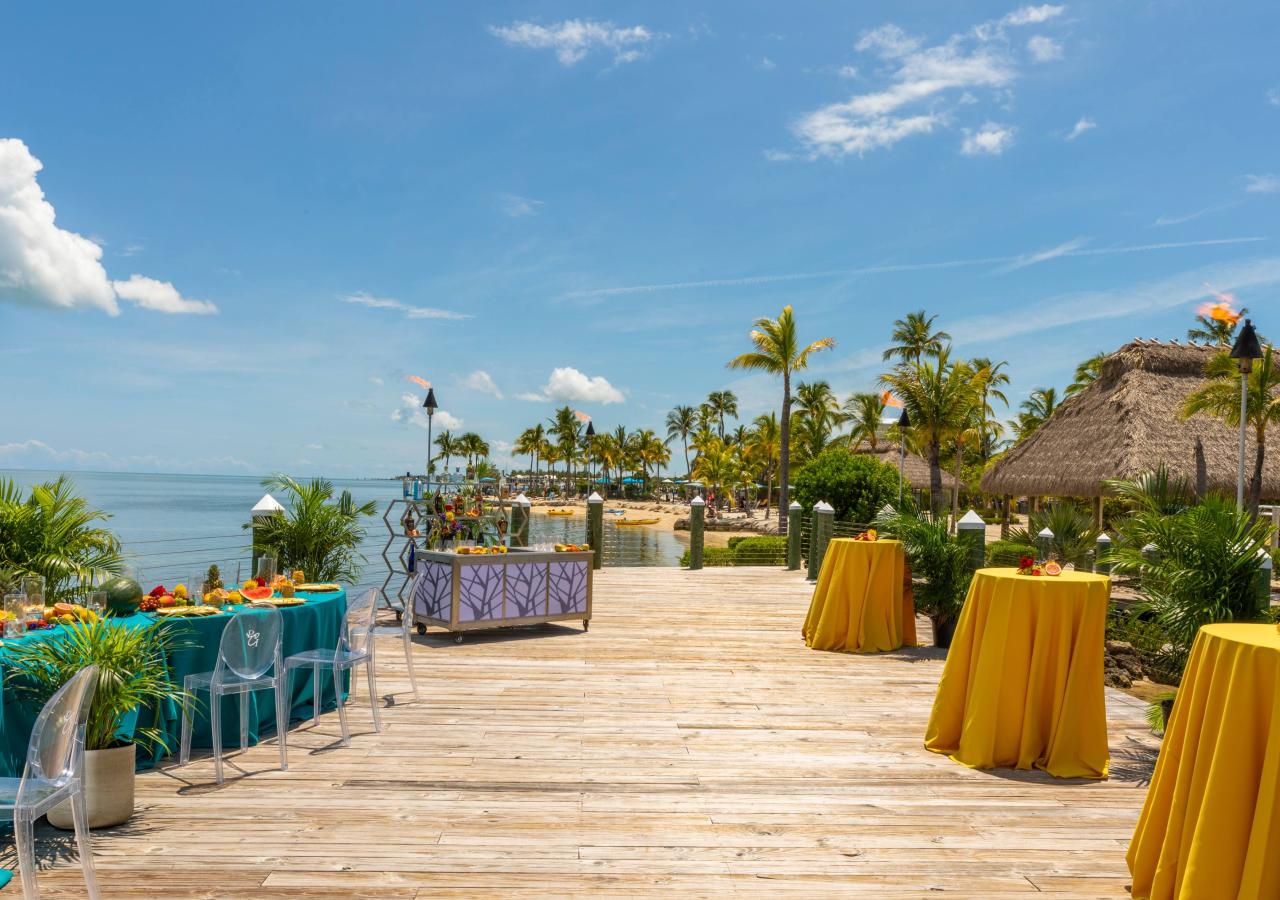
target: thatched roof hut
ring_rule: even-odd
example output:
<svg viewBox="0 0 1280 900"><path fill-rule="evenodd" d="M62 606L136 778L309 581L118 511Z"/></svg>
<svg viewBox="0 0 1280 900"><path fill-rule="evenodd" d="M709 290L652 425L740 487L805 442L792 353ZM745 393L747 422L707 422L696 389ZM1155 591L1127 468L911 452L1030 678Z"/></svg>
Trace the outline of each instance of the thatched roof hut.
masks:
<svg viewBox="0 0 1280 900"><path fill-rule="evenodd" d="M1186 397L1204 383L1204 363L1219 349L1205 345L1134 340L1106 358L1096 381L1062 403L1045 424L994 464L982 477L981 486L985 492L1019 496L1100 497L1104 479L1137 477L1162 463L1173 473L1188 478L1200 494L1210 490L1235 495L1238 463L1238 431L1216 418L1201 413L1184 422L1180 413ZM1268 431L1268 442L1279 451L1266 455L1262 492L1264 500L1280 498L1280 428ZM1247 477L1251 477L1256 445L1249 436Z"/></svg>
<svg viewBox="0 0 1280 900"><path fill-rule="evenodd" d="M927 491L930 487L929 466L927 461L920 456L908 451L903 461L902 471L905 478L914 490ZM880 442L874 451L865 445L859 448L856 453L869 455L894 468L899 468L899 446L895 443ZM942 486L945 491L951 491L956 481L944 467L942 471Z"/></svg>

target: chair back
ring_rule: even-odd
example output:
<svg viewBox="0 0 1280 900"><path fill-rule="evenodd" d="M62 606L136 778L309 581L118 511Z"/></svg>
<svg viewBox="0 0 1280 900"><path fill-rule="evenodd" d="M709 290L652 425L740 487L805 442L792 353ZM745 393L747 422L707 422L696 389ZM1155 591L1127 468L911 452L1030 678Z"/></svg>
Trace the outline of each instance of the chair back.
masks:
<svg viewBox="0 0 1280 900"><path fill-rule="evenodd" d="M34 779L62 786L82 773L86 721L97 684L98 668L95 664L81 669L52 695L39 713L30 737L26 763L19 791L19 802L23 802L24 788Z"/></svg>
<svg viewBox="0 0 1280 900"><path fill-rule="evenodd" d="M282 617L278 608L253 606L242 608L229 620L224 628L220 644L217 676L223 676L224 671L229 671L241 679L250 680L259 678L266 674L279 659L282 630Z"/></svg>
<svg viewBox="0 0 1280 900"><path fill-rule="evenodd" d="M348 600L342 632L337 649L339 654L345 652L352 655L366 655L371 651L374 631L374 622L376 614L377 589L369 589L358 600Z"/></svg>

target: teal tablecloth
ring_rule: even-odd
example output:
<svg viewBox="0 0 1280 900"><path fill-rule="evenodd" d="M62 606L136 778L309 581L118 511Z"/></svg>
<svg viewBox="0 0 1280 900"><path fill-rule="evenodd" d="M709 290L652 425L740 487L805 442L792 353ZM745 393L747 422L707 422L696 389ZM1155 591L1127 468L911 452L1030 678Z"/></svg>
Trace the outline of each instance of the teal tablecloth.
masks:
<svg viewBox="0 0 1280 900"><path fill-rule="evenodd" d="M298 594L308 599L304 605L280 609L283 619L282 648L284 658L307 650L336 647L346 607L346 593L341 591L321 594ZM171 621L167 623L189 647L174 652L169 660L171 677L180 687L186 675L212 671L216 665L220 638L231 613ZM0 777L15 777L21 775L31 731L38 708L16 696L10 685L4 684L0 712ZM261 735L275 732L275 704L270 690L250 693L249 736L251 743L257 743ZM290 692L290 720L306 719L313 714L313 672L307 667L292 672ZM240 731L239 696L223 697L222 722L224 748L238 748ZM200 693L193 729L192 748L212 747L207 694ZM160 711L171 754L177 754L180 739L181 710L175 703ZM332 709L336 706L331 671L321 670L321 710ZM139 613L107 620L118 627L136 627L156 620L150 613ZM152 767L166 754L158 747L153 754L138 753L139 769ZM57 640L60 628L44 632L34 632L19 640ZM132 734L137 724L136 720L123 723L122 733ZM4 651L0 649L0 668L4 667Z"/></svg>

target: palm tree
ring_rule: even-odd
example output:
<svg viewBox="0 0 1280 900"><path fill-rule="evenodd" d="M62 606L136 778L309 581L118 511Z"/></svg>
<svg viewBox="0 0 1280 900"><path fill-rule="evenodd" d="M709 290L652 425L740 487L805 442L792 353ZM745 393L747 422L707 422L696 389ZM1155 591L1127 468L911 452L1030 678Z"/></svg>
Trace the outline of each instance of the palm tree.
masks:
<svg viewBox="0 0 1280 900"><path fill-rule="evenodd" d="M1052 387L1033 390L1028 398L1020 404L1020 411L1014 424L1016 441L1022 441L1033 433L1050 418L1059 404L1056 389Z"/></svg>
<svg viewBox="0 0 1280 900"><path fill-rule="evenodd" d="M801 383L797 386L793 419L793 441L801 459L808 461L817 456L829 443L831 434L843 420L838 399L827 381L820 380L812 383Z"/></svg>
<svg viewBox="0 0 1280 900"><path fill-rule="evenodd" d="M961 376L974 379L976 386L971 396L971 404L968 409L960 411L959 420L952 434L954 446L954 484L952 492L952 527L954 528L959 518L959 495L962 479L965 446L972 441L980 442L984 433L984 414L985 410L979 377L965 362L957 365L957 369L962 369Z"/></svg>
<svg viewBox="0 0 1280 900"><path fill-rule="evenodd" d="M288 495L284 514L243 526L254 530L256 546L275 551L283 568L302 568L309 577L319 581L358 583L362 564L366 561L359 549L367 533L360 520L377 513L377 504L373 500L357 507L349 491L343 490L334 503L335 488L331 482L319 478L303 484L283 474L263 480L263 486L281 496Z"/></svg>
<svg viewBox="0 0 1280 900"><path fill-rule="evenodd" d="M647 486L649 475L649 467L654 466L656 473L665 462L669 461L670 452L665 443L650 429L641 429L632 436L632 444L635 460L639 465Z"/></svg>
<svg viewBox="0 0 1280 900"><path fill-rule="evenodd" d="M1097 380L1101 373L1102 364L1107 357L1107 353L1099 353L1090 357L1078 365L1075 370L1073 381L1065 390L1065 396L1069 397L1074 395Z"/></svg>
<svg viewBox="0 0 1280 900"><path fill-rule="evenodd" d="M1198 313L1195 320L1196 325L1188 330L1187 335L1189 340L1220 346L1231 346L1235 337L1235 332L1240 320L1249 313L1248 308L1242 308L1237 313L1224 306L1220 307L1227 313L1216 318L1213 314Z"/></svg>
<svg viewBox="0 0 1280 900"><path fill-rule="evenodd" d="M1002 370L1008 365L1007 361L996 362L984 357L976 357L969 362L969 366L982 385L981 407L980 414L979 449L981 458L984 463L990 458L992 448L989 444L989 436L1000 433L1001 428L997 422L992 429L994 411L991 404L992 399L998 400L1007 407L1009 402L1002 388L1010 383L1009 376Z"/></svg>
<svg viewBox="0 0 1280 900"><path fill-rule="evenodd" d="M737 398L735 394L729 390L714 391L709 394L705 405L716 414L719 424L719 435L723 441L725 434L725 415L736 417L738 413Z"/></svg>
<svg viewBox="0 0 1280 900"><path fill-rule="evenodd" d="M1256 361L1248 377L1245 417L1246 427L1253 429L1256 445L1254 467L1249 490L1249 507L1252 517L1257 518L1261 495L1266 446L1265 442L1267 427L1280 423L1280 370L1274 365L1272 345L1266 345L1262 360ZM1225 352L1214 355L1204 369L1209 382L1187 397L1182 412L1184 420L1202 411L1221 419L1229 426L1239 429L1241 422L1240 408L1241 376L1236 361Z"/></svg>
<svg viewBox="0 0 1280 900"><path fill-rule="evenodd" d="M15 480L0 477L0 580L38 574L45 579L46 603L51 604L77 598L78 591L95 580L124 571L119 542L110 531L95 524L109 519L108 513L89 506L84 499L75 495L73 483L64 474L55 480L33 486L26 498Z"/></svg>
<svg viewBox="0 0 1280 900"><path fill-rule="evenodd" d="M834 348L835 338L826 337L802 346L799 340L792 307L788 304L777 319L759 318L749 336L756 350L735 357L727 364L730 368L762 371L781 376L783 381L783 396L781 409L780 454L780 510L787 507L789 497L790 457L791 379L793 373L806 369L811 354ZM785 519L780 517L781 532L785 533Z"/></svg>
<svg viewBox="0 0 1280 900"><path fill-rule="evenodd" d="M569 493L569 483L572 479L573 465L578 453L578 443L583 427L573 409L568 406L558 408L550 422L549 432L556 440L560 459L566 463L565 493Z"/></svg>
<svg viewBox="0 0 1280 900"><path fill-rule="evenodd" d="M743 424L739 424L727 437L727 443L731 444L741 449L745 446L748 440L750 432L749 428Z"/></svg>
<svg viewBox="0 0 1280 900"><path fill-rule="evenodd" d="M780 454L780 434L777 413L772 412L756 416L747 445L747 456L754 464L759 466L766 484L766 493L765 518L768 519L772 496L773 480Z"/></svg>
<svg viewBox="0 0 1280 900"><path fill-rule="evenodd" d="M895 321L891 337L895 343L883 352L883 359L887 361L897 358L903 362L918 363L926 356L935 356L943 349L943 342L951 339L950 335L943 331L933 331L933 325L938 316L928 316L923 309L909 314L903 319Z"/></svg>
<svg viewBox="0 0 1280 900"><path fill-rule="evenodd" d="M435 458L443 458L445 463L444 469L447 476L449 469L449 463L453 455L460 455L464 452L459 445L459 439L455 438L450 431L444 430L434 439L434 445L440 451Z"/></svg>
<svg viewBox="0 0 1280 900"><path fill-rule="evenodd" d="M742 482L743 466L741 458L736 448L727 445L715 436L700 455L695 464L694 473L703 484L715 488L715 500L717 508L722 507L725 488L731 490Z"/></svg>
<svg viewBox="0 0 1280 900"><path fill-rule="evenodd" d="M844 404L843 413L844 420L853 424L848 438L850 449L856 451L865 440L873 452L878 448L879 430L885 407L880 394L869 392L853 393Z"/></svg>
<svg viewBox="0 0 1280 900"><path fill-rule="evenodd" d="M518 454L528 454L530 458L530 470L533 480L536 480L538 473L538 459L545 443L546 434L543 425L539 423L521 432L513 446L513 451Z"/></svg>
<svg viewBox="0 0 1280 900"><path fill-rule="evenodd" d="M666 420L667 440L671 441L679 437L683 443L686 466L686 479L691 471L688 452L690 435L696 428L696 412L692 406L677 406L667 414Z"/></svg>
<svg viewBox="0 0 1280 900"><path fill-rule="evenodd" d="M474 472L474 462L489 455L490 449L489 444L475 432L469 432L462 435L458 440L456 452L464 454L467 460L467 468Z"/></svg>
<svg viewBox="0 0 1280 900"><path fill-rule="evenodd" d="M942 489L940 457L943 441L956 433L966 422L979 395L967 365L950 363L950 347L943 347L934 358L912 363L903 363L881 378L881 383L902 400L920 444L924 447L930 467L930 504L934 518L940 517L945 500Z"/></svg>

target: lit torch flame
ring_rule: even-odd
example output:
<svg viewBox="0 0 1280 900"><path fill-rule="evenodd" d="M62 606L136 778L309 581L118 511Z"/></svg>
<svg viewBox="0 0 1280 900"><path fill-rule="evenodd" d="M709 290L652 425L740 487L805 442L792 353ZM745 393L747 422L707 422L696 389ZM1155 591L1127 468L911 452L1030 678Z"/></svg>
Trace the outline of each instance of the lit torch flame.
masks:
<svg viewBox="0 0 1280 900"><path fill-rule="evenodd" d="M902 408L902 401L895 397L890 391L887 390L882 392L880 399L883 407Z"/></svg>
<svg viewBox="0 0 1280 900"><path fill-rule="evenodd" d="M1207 303L1202 304L1197 310L1198 315L1234 326L1241 319L1241 314L1233 309L1236 299L1233 294L1214 290L1210 284L1204 283L1206 287L1217 302Z"/></svg>
<svg viewBox="0 0 1280 900"><path fill-rule="evenodd" d="M580 421L585 423L591 421L591 416L584 412L579 410L575 410L574 413L575 417Z"/></svg>
<svg viewBox="0 0 1280 900"><path fill-rule="evenodd" d="M430 382L416 375L407 375L406 378L409 381L429 390L432 386Z"/></svg>

